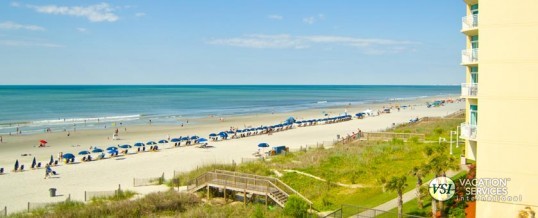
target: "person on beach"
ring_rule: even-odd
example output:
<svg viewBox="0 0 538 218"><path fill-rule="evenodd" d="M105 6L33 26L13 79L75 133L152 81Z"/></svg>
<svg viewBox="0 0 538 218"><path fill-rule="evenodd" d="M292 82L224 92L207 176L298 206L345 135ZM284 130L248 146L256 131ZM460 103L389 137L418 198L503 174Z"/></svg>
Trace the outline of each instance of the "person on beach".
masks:
<svg viewBox="0 0 538 218"><path fill-rule="evenodd" d="M3 139L1 135L0 138L0 143L3 143Z"/></svg>
<svg viewBox="0 0 538 218"><path fill-rule="evenodd" d="M48 179L46 178L51 176L52 170L50 164L47 163L45 168L46 174L44 179Z"/></svg>

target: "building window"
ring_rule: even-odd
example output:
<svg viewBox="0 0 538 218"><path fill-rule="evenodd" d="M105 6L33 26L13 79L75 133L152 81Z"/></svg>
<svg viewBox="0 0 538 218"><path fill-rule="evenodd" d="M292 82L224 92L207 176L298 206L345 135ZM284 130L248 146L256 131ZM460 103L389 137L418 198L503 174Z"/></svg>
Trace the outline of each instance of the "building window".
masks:
<svg viewBox="0 0 538 218"><path fill-rule="evenodd" d="M472 125L477 125L478 107L477 105L470 105L470 122L468 122Z"/></svg>
<svg viewBox="0 0 538 218"><path fill-rule="evenodd" d="M478 67L476 66L474 67L470 67L471 81L471 83L478 83Z"/></svg>
<svg viewBox="0 0 538 218"><path fill-rule="evenodd" d="M478 35L474 35L476 36L471 36L471 46L473 49L477 49L479 47L478 44L478 39L479 39Z"/></svg>

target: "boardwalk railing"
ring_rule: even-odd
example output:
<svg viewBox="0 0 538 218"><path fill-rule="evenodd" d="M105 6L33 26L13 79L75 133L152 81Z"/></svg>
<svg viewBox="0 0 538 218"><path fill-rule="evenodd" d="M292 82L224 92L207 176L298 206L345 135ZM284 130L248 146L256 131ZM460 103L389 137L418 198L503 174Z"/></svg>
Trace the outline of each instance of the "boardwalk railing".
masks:
<svg viewBox="0 0 538 218"><path fill-rule="evenodd" d="M397 212L386 211L382 210L351 205L342 205L341 208L323 217L332 218L346 218L350 217L357 218L386 218L399 217ZM427 218L425 217L416 215L402 214L402 218Z"/></svg>
<svg viewBox="0 0 538 218"><path fill-rule="evenodd" d="M122 190L121 191L121 187L119 184L118 189L114 190L106 191L85 191L84 194L84 201L88 201L93 199L93 198L112 197L119 194Z"/></svg>

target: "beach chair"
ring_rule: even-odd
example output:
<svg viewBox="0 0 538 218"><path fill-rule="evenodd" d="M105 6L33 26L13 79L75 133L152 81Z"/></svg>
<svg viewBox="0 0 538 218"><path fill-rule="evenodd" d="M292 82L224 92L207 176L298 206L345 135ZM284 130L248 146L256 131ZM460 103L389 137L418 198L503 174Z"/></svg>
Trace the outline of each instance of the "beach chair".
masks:
<svg viewBox="0 0 538 218"><path fill-rule="evenodd" d="M4 168L0 168L0 174L4 174Z"/></svg>
<svg viewBox="0 0 538 218"><path fill-rule="evenodd" d="M21 172L24 171L24 165L22 165L21 164L20 169Z"/></svg>
<svg viewBox="0 0 538 218"><path fill-rule="evenodd" d="M86 157L83 157L82 160L84 163L86 161Z"/></svg>
<svg viewBox="0 0 538 218"><path fill-rule="evenodd" d="M38 162L36 168L41 168L41 162Z"/></svg>

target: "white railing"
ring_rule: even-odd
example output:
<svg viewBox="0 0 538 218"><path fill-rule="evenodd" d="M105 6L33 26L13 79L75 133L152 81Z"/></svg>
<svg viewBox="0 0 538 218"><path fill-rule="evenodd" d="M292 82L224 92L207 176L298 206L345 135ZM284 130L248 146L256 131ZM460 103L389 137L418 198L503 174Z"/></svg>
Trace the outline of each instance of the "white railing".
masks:
<svg viewBox="0 0 538 218"><path fill-rule="evenodd" d="M462 63L473 63L478 61L478 49L466 49L462 51Z"/></svg>
<svg viewBox="0 0 538 218"><path fill-rule="evenodd" d="M463 31L474 28L478 27L478 16L476 13L475 15L471 15L463 17L462 20L462 31Z"/></svg>
<svg viewBox="0 0 538 218"><path fill-rule="evenodd" d="M478 84L476 83L462 83L461 86L461 96L466 97L476 97L478 92Z"/></svg>
<svg viewBox="0 0 538 218"><path fill-rule="evenodd" d="M466 139L469 140L476 140L477 132L477 125L473 124L466 123L462 123L460 128L461 130L460 138Z"/></svg>

